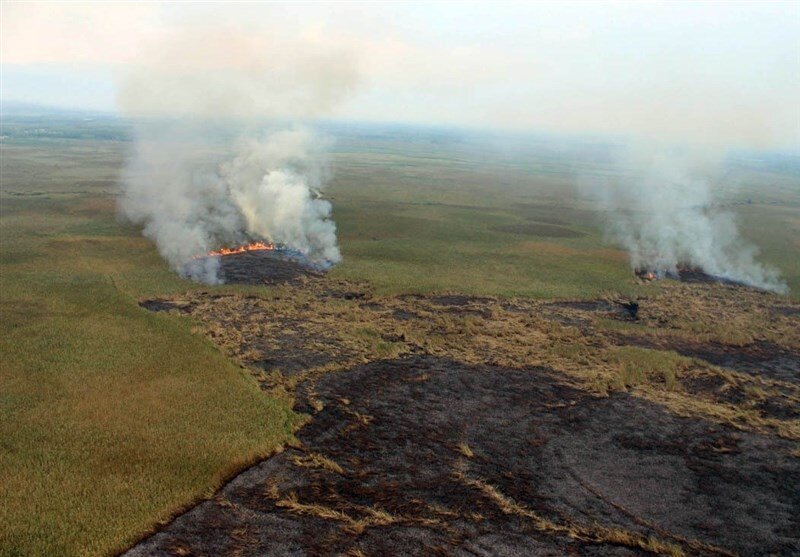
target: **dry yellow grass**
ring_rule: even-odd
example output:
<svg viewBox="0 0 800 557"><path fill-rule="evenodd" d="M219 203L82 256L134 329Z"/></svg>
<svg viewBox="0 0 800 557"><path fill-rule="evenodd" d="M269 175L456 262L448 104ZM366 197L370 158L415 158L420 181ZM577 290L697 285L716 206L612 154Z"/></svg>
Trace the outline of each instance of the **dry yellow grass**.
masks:
<svg viewBox="0 0 800 557"><path fill-rule="evenodd" d="M305 504L299 501L296 493L290 492L287 496L277 501L276 505L293 513L339 522L345 530L359 535L367 528L385 526L400 523L416 524L422 526L432 526L440 524L437 520L423 517L399 516L393 515L382 509L368 506L352 506L352 511L359 513L362 516L355 516L327 506L316 504Z"/></svg>
<svg viewBox="0 0 800 557"><path fill-rule="evenodd" d="M327 470L339 474L345 473L341 466L334 461L318 453L309 453L301 456L297 455L291 457L290 460L295 465L308 468L317 468Z"/></svg>
<svg viewBox="0 0 800 557"><path fill-rule="evenodd" d="M472 458L474 457L474 453L473 452L467 443L460 443L457 447L458 451L463 455L468 458Z"/></svg>
<svg viewBox="0 0 800 557"><path fill-rule="evenodd" d="M355 525L357 521L345 513L326 506L314 504L304 504L299 501L296 493L291 492L284 498L277 501L276 506L287 509L289 511L298 514L313 516L327 520L332 520L344 523L349 526Z"/></svg>

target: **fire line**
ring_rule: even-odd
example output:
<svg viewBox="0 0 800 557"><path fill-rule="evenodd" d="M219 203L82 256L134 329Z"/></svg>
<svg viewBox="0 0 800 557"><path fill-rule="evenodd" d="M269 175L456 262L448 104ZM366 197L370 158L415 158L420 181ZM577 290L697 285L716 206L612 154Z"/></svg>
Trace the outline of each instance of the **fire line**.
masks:
<svg viewBox="0 0 800 557"><path fill-rule="evenodd" d="M203 257L224 256L243 253L253 251L273 250L276 248L273 244L265 242L255 242L249 244L240 246L233 248L228 248L224 247L217 250L211 251L204 255L197 257Z"/></svg>

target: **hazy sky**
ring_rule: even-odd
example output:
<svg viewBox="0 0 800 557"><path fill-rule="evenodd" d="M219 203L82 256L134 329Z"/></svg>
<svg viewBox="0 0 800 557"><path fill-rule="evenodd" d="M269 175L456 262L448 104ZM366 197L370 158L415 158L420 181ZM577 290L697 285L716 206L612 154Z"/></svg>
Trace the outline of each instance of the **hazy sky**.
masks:
<svg viewBox="0 0 800 557"><path fill-rule="evenodd" d="M327 4L199 3L58 3L2 2L2 99L75 107L130 111L184 110L188 112L245 110L274 115L323 117L534 130L624 134L631 133L662 138L763 147L800 148L800 2L741 2L441 3Z"/></svg>

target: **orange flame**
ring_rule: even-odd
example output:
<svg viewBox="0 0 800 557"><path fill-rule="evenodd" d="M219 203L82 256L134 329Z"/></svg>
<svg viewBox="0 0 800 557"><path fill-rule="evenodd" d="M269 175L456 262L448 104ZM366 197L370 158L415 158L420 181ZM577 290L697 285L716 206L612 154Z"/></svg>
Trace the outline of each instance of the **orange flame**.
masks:
<svg viewBox="0 0 800 557"><path fill-rule="evenodd" d="M224 256L243 253L251 251L274 250L275 248L274 244L263 242L256 242L233 248L226 248L224 247L218 250L211 251L205 256Z"/></svg>
<svg viewBox="0 0 800 557"><path fill-rule="evenodd" d="M643 280L652 281L659 277L652 271L644 269L637 269L633 272L635 272L636 276Z"/></svg>

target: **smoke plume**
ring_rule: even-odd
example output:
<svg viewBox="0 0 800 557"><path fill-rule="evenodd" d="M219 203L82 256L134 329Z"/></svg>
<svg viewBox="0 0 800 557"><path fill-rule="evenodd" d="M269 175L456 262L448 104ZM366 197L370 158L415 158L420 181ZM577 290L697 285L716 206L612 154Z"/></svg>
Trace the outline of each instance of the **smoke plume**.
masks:
<svg viewBox="0 0 800 557"><path fill-rule="evenodd" d="M176 138L174 130L167 139L157 137L140 129L133 156L126 171L125 188L119 204L123 214L132 221L143 225L143 233L155 242L161 254L176 271L189 278L208 283L220 283L218 258L195 258L221 246L233 246L255 240L265 240L299 251L313 264L323 267L340 261L330 203L318 197L327 177L325 158L321 148L322 142L308 130L298 129L274 132L262 140L254 139L239 141L234 155L215 164L211 147L189 137Z"/></svg>
<svg viewBox="0 0 800 557"><path fill-rule="evenodd" d="M664 148L646 152L627 152L620 160L620 171L612 176L586 179L591 191L606 207L606 230L611 239L628 251L631 265L634 269L651 271L660 276L677 274L680 266L699 269L710 275L780 293L789 291L776 270L757 261L758 249L740 236L733 213L716 201L713 185L716 169L709 162L690 157L687 152Z"/></svg>
<svg viewBox="0 0 800 557"><path fill-rule="evenodd" d="M233 40L238 34L211 31L173 38L151 52L151 64L141 65L122 79L118 97L121 109L135 121L135 141L126 171L119 207L123 216L143 226L143 234L153 240L170 266L185 277L208 283L221 282L219 258L198 258L211 250L263 239L301 253L313 264L323 268L341 261L330 204L320 194L330 175L325 150L327 142L302 125L275 122L298 122L324 114L349 93L356 77L348 55L322 45L255 38ZM268 133L263 128L270 121Z"/></svg>

